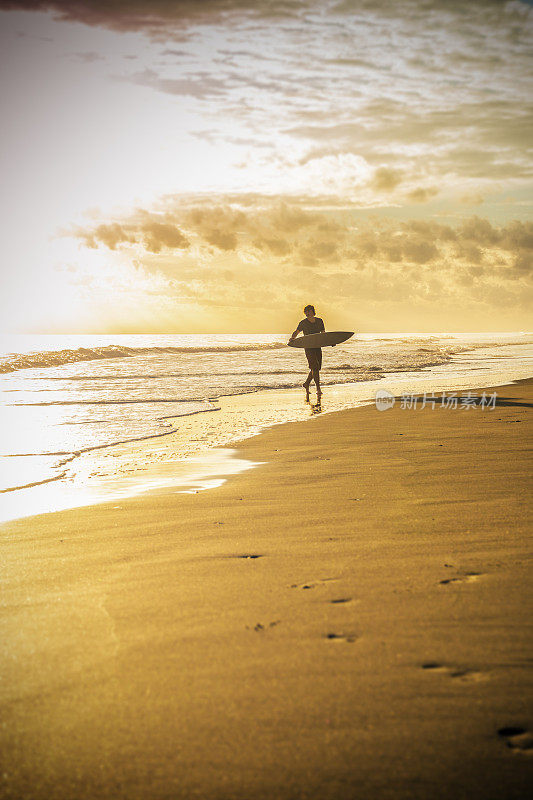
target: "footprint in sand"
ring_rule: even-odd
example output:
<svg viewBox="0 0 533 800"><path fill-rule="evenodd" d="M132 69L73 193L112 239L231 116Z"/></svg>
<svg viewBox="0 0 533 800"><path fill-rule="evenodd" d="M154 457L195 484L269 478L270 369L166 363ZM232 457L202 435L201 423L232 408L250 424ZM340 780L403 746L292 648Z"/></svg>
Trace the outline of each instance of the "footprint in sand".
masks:
<svg viewBox="0 0 533 800"><path fill-rule="evenodd" d="M328 600L332 604L344 604L352 602L352 598L348 597L342 597L344 598L339 598Z"/></svg>
<svg viewBox="0 0 533 800"><path fill-rule="evenodd" d="M312 582L310 582L299 584L292 584L290 588L307 589L311 589L315 588L319 586L325 585L331 582L335 582L339 580L335 578L328 578L324 579L320 579Z"/></svg>
<svg viewBox="0 0 533 800"><path fill-rule="evenodd" d="M533 754L533 734L526 729L518 726L509 726L500 728L497 732L499 737L503 739L508 747L516 751L524 752L529 754Z"/></svg>
<svg viewBox="0 0 533 800"><path fill-rule="evenodd" d="M463 682L478 682L489 679L488 677L484 672L442 664L435 662L427 662L421 665L422 669L433 672L445 674L451 678Z"/></svg>
<svg viewBox="0 0 533 800"><path fill-rule="evenodd" d="M235 559L250 559L248 560L258 559L264 557L262 554L250 553L245 553L243 554L233 554L222 556L222 558Z"/></svg>
<svg viewBox="0 0 533 800"><path fill-rule="evenodd" d="M327 640L341 641L349 643L354 643L358 638L358 636L354 634L349 634L333 632L330 632L324 635Z"/></svg>
<svg viewBox="0 0 533 800"><path fill-rule="evenodd" d="M482 573L472 572L468 572L461 576L457 576L452 578L444 579L438 582L441 585L446 585L454 583L475 582L480 576L481 578Z"/></svg>
<svg viewBox="0 0 533 800"><path fill-rule="evenodd" d="M266 624L258 623L252 628L256 632L263 632L278 625L280 622L280 620L276 620ZM250 626L245 626L247 630L250 630Z"/></svg>

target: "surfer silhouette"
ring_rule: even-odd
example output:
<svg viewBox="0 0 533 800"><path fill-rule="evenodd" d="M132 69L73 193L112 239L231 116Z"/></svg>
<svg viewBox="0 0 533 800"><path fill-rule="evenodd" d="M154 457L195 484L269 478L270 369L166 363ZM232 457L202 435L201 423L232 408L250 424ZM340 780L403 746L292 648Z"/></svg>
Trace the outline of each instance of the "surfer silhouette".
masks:
<svg viewBox="0 0 533 800"><path fill-rule="evenodd" d="M319 373L322 365L322 352L321 348L305 348L305 352L310 370L307 378L303 385L306 391L306 400L309 400L309 392L311 381L315 381L317 393L317 399L321 398L320 377ZM305 319L301 320L290 338L290 341L297 337L300 332L304 335L326 332L323 320L315 315L315 310L313 305L307 305L304 309Z"/></svg>

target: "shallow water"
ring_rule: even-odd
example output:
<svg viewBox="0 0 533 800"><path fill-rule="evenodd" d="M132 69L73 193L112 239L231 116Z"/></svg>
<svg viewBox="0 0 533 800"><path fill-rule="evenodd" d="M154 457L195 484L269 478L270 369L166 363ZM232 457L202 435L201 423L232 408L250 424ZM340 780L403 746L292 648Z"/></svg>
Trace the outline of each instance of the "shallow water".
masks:
<svg viewBox="0 0 533 800"><path fill-rule="evenodd" d="M230 445L272 424L312 417L318 410L306 404L300 385L306 374L304 353L287 347L279 335L237 336L30 337L10 339L0 360L6 370L0 377L0 397L2 421L0 519L83 504L192 481L199 491L237 467L232 450L212 451L213 446ZM323 383L325 388L320 414L373 401L376 388L389 387L393 392L465 389L504 383L533 373L533 335L519 333L499 334L365 335L324 351ZM200 471L194 458L203 459Z"/></svg>

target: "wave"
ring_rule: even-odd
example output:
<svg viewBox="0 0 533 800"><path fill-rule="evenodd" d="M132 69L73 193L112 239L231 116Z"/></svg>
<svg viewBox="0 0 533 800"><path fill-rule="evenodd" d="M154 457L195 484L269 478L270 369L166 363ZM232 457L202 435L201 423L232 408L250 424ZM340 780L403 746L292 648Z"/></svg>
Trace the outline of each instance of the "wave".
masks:
<svg viewBox="0 0 533 800"><path fill-rule="evenodd" d="M189 404L196 403L200 403L205 404L210 399L202 398L183 398L179 399L173 398L144 398L140 399L136 398L105 399L75 400L60 400L22 403L22 402L8 404L12 407L51 406L90 405L133 405L152 404L171 403L177 405L181 403ZM207 410L212 410L210 407L206 409L200 409L200 411Z"/></svg>
<svg viewBox="0 0 533 800"><path fill-rule="evenodd" d="M68 349L57 351L46 351L23 354L10 354L0 361L0 374L8 373L25 369L55 367L73 363L96 360L123 358L131 358L139 355L213 353L226 353L249 351L273 350L285 348L287 343L279 342L265 344L229 345L194 347L128 347L120 345L113 345L91 348Z"/></svg>
<svg viewBox="0 0 533 800"><path fill-rule="evenodd" d="M0 494L2 494L22 489L26 489L31 488L65 478L67 474L67 471L63 471L63 472L47 478L37 481L35 481L24 484L6 487L7 488L0 489Z"/></svg>
<svg viewBox="0 0 533 800"><path fill-rule="evenodd" d="M175 354L186 355L190 354L229 353L280 350L286 349L286 342L269 343L193 346L188 347L170 346L130 347L118 344L98 347L40 351L25 353L12 353L0 356L0 375L26 369L48 368L87 361L131 358L142 355ZM359 340L347 343L350 347L357 346L371 347L377 343L393 343L400 346L406 344L419 346L419 353L427 350L431 352L433 347L440 348L435 344L440 337L435 336L413 337L378 338L371 340ZM513 340L502 342L476 342L462 344L458 341L451 346L454 352L462 352L481 348L528 344L529 342ZM69 376L68 380L95 380L112 378L129 380L137 376L109 375L111 376ZM141 375L142 379L163 377L163 375ZM519 336L531 336L531 333L524 332ZM442 338L451 339L455 337L449 336Z"/></svg>

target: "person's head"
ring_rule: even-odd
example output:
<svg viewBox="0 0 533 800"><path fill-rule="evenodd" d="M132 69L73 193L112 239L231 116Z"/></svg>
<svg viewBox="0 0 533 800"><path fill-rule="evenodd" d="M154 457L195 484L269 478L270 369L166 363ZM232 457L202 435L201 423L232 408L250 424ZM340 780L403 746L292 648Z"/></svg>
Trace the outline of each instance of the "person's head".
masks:
<svg viewBox="0 0 533 800"><path fill-rule="evenodd" d="M315 315L315 311L314 306L310 305L307 305L304 309L304 313L308 318L310 317L314 317Z"/></svg>

